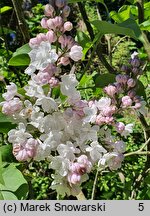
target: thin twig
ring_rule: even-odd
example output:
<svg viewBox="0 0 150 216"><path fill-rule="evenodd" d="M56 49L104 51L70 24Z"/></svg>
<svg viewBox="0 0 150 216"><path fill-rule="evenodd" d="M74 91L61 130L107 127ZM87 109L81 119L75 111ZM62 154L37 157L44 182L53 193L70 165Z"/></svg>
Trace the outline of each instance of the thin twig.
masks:
<svg viewBox="0 0 150 216"><path fill-rule="evenodd" d="M150 137L142 146L139 150L132 152L131 152L124 154L125 157L133 155L149 155L150 153L150 151L143 151L145 147L149 144L150 140Z"/></svg>
<svg viewBox="0 0 150 216"><path fill-rule="evenodd" d="M120 38L114 46L111 52L113 53L117 47L124 39L128 37L129 36L125 36L121 38Z"/></svg>
<svg viewBox="0 0 150 216"><path fill-rule="evenodd" d="M91 200L94 200L95 192L97 182L99 171L98 167L97 169L94 181L93 186L91 198Z"/></svg>
<svg viewBox="0 0 150 216"><path fill-rule="evenodd" d="M15 10L18 22L23 38L25 43L26 43L28 42L30 38L28 29L25 21L23 12L21 8L21 1L16 0L12 0L13 5Z"/></svg>

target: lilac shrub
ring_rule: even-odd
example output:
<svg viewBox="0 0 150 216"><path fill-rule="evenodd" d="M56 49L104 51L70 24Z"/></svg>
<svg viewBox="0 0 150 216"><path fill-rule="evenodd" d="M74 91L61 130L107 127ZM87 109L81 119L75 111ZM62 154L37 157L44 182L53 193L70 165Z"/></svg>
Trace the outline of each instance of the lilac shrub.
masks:
<svg viewBox="0 0 150 216"><path fill-rule="evenodd" d="M12 82L6 87L7 92L3 94L4 101L1 104L3 113L13 118L13 121L18 124L17 128L9 131L8 136L8 140L13 146L13 154L18 161L40 161L45 160L49 161L49 167L54 171L52 175L53 180L51 188L57 191L57 193L63 196L68 195L78 195L81 189L81 184L88 180L88 175L98 164L98 169L107 167L111 170L115 170L121 167L121 164L124 158L124 153L126 149L125 142L119 137L125 137L132 133L133 128L133 124L127 124L117 121L117 114L122 113L127 109L135 112L145 114L145 103L143 99L136 94L137 76L142 73L141 66L142 64L139 59L137 53L132 54L129 66L122 66L123 74L116 75L116 82L105 87L104 91L106 95L98 100L92 100L88 101L81 98L80 91L77 89L78 83L73 65L70 73L64 73L65 66L74 64L82 59L82 47L72 37L65 33L71 31L73 27L72 23L66 20L70 13L70 9L65 0L57 0L45 6L45 16L41 21L41 26L48 32L39 34L34 38L30 39L29 44L31 48L29 55L31 60L29 65L24 72L30 76L28 83L24 88L26 95L20 95L17 90L17 86ZM56 87L60 88L60 92L65 97L53 98L53 91ZM116 130L116 137L110 133L112 129Z"/></svg>

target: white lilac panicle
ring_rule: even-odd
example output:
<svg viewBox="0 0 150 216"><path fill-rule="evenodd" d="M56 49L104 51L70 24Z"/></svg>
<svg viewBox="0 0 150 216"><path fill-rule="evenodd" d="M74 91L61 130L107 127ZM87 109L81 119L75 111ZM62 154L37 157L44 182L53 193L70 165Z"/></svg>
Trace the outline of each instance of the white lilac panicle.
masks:
<svg viewBox="0 0 150 216"><path fill-rule="evenodd" d="M49 64L54 63L57 61L58 57L57 53L56 55L56 50L52 49L51 50L51 45L50 43L46 41L42 41L39 46L35 46L29 53L29 54L31 61L29 66L25 71L25 73L29 75L33 74L36 70L40 70L43 71Z"/></svg>
<svg viewBox="0 0 150 216"><path fill-rule="evenodd" d="M50 163L49 167L54 170L52 188L62 195L74 195L79 194L81 182L88 180L88 174L97 162L101 167L107 166L112 170L120 168L125 148L125 143L117 138L112 136L110 128L115 127L117 131L120 135L125 137L132 133L133 124L126 125L121 122L116 123L115 114L117 111L116 95L123 92L126 84L129 90L136 85L135 81L127 75L117 75L115 83L105 88L105 92L109 97L103 97L96 101L90 101L82 100L80 93L77 89L78 82L72 69L69 74L64 74L60 67L70 64L72 60L76 62L82 59L82 47L78 45L71 36L66 36L63 32L72 30L72 23L65 20L70 12L70 8L66 5L66 1L57 1L56 5L58 12L56 16L54 5L46 5L44 14L48 17L42 19L41 24L43 28L48 30L48 32L39 34L29 42L31 49L29 53L31 61L29 66L25 71L26 74L31 75L30 80L24 88L26 96L22 97L17 93L17 87L13 82L7 87L7 92L3 94L4 99L2 111L6 114L12 115L13 118L17 118L19 123L17 129L10 130L8 134L8 140L13 146L13 153L18 161L28 161L32 159L39 161L47 159ZM145 105L141 100L132 95L128 94L119 99L122 101L121 108L131 108L132 103L135 105L134 109L142 113ZM56 99L52 98L53 88L60 83L60 93L67 97L65 101L61 101L61 97ZM52 49L51 43L57 42L60 48L57 55L56 49ZM136 57L136 53L131 56L132 60ZM48 92L43 86L48 86ZM15 117L13 112L18 113Z"/></svg>

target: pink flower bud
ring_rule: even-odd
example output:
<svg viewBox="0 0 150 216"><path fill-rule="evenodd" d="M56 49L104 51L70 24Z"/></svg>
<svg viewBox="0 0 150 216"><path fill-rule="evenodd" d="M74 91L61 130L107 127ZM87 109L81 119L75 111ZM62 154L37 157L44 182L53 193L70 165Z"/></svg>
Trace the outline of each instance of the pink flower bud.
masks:
<svg viewBox="0 0 150 216"><path fill-rule="evenodd" d="M61 8L65 6L66 2L66 0L56 0L55 3L58 8Z"/></svg>
<svg viewBox="0 0 150 216"><path fill-rule="evenodd" d="M39 45L37 38L31 38L29 42L29 45L32 49L35 45Z"/></svg>
<svg viewBox="0 0 150 216"><path fill-rule="evenodd" d="M137 102L136 104L135 102L134 108L136 109L140 109L142 106L143 105L139 102Z"/></svg>
<svg viewBox="0 0 150 216"><path fill-rule="evenodd" d="M73 27L72 23L68 21L64 23L64 31L71 31Z"/></svg>
<svg viewBox="0 0 150 216"><path fill-rule="evenodd" d="M129 68L127 65L123 65L121 68L121 71L126 72L128 72Z"/></svg>
<svg viewBox="0 0 150 216"><path fill-rule="evenodd" d="M37 40L39 44L43 41L46 41L47 39L45 34L43 33L39 33L36 38L37 38Z"/></svg>
<svg viewBox="0 0 150 216"><path fill-rule="evenodd" d="M141 97L137 95L138 96L136 96L133 98L134 102L138 103L141 102Z"/></svg>
<svg viewBox="0 0 150 216"><path fill-rule="evenodd" d="M109 117L113 115L115 112L116 111L116 107L115 106L111 106L109 107L105 107L105 108L102 112L103 115L105 116L109 116Z"/></svg>
<svg viewBox="0 0 150 216"><path fill-rule="evenodd" d="M122 133L125 129L125 127L124 123L120 122L119 122L117 123L116 124L116 130L118 133Z"/></svg>
<svg viewBox="0 0 150 216"><path fill-rule="evenodd" d="M41 22L41 26L46 29L47 27L48 29L47 20L49 19L45 18L42 18Z"/></svg>
<svg viewBox="0 0 150 216"><path fill-rule="evenodd" d="M46 4L45 7L45 15L48 17L53 17L54 9L52 5L48 4Z"/></svg>
<svg viewBox="0 0 150 216"><path fill-rule="evenodd" d="M134 81L131 77L130 79L128 79L127 83L128 87L132 87L131 88L135 86L136 84L135 79Z"/></svg>
<svg viewBox="0 0 150 216"><path fill-rule="evenodd" d="M76 162L74 164L73 162L70 166L70 171L73 173L78 173L78 172L80 169L80 164Z"/></svg>
<svg viewBox="0 0 150 216"><path fill-rule="evenodd" d="M116 76L116 81L119 83L127 84L126 83L128 79L128 76L126 75L122 75L120 74Z"/></svg>
<svg viewBox="0 0 150 216"><path fill-rule="evenodd" d="M109 116L105 117L105 123L109 125L110 125L114 122L114 118L112 116Z"/></svg>
<svg viewBox="0 0 150 216"><path fill-rule="evenodd" d="M53 77L51 77L49 81L49 83L51 87L55 87L59 85L59 80L57 78Z"/></svg>
<svg viewBox="0 0 150 216"><path fill-rule="evenodd" d="M138 67L140 66L140 61L136 56L135 58L131 60L131 64L132 66L137 68Z"/></svg>
<svg viewBox="0 0 150 216"><path fill-rule="evenodd" d="M96 117L96 124L101 125L105 123L105 117L100 114Z"/></svg>
<svg viewBox="0 0 150 216"><path fill-rule="evenodd" d="M121 93L123 90L123 85L121 83L115 82L114 85L116 87L117 93Z"/></svg>
<svg viewBox="0 0 150 216"><path fill-rule="evenodd" d="M50 79L50 76L48 72L40 72L36 75L33 75L32 78L37 84L44 85L48 83Z"/></svg>
<svg viewBox="0 0 150 216"><path fill-rule="evenodd" d="M124 107L128 107L132 105L132 100L129 96L126 96L122 97L122 104Z"/></svg>
<svg viewBox="0 0 150 216"><path fill-rule="evenodd" d="M81 175L80 175L76 173L72 173L68 175L68 182L72 184L76 184L80 183L81 179Z"/></svg>
<svg viewBox="0 0 150 216"><path fill-rule="evenodd" d="M133 74L138 75L139 73L139 68L134 67L132 70Z"/></svg>
<svg viewBox="0 0 150 216"><path fill-rule="evenodd" d="M22 108L22 101L18 98L13 98L12 100L3 102L2 113L6 114L7 115L12 115L21 110Z"/></svg>
<svg viewBox="0 0 150 216"><path fill-rule="evenodd" d="M88 102L88 106L91 107L96 103L92 100Z"/></svg>
<svg viewBox="0 0 150 216"><path fill-rule="evenodd" d="M49 30L46 35L48 41L51 43L55 42L57 39L56 34L51 30Z"/></svg>
<svg viewBox="0 0 150 216"><path fill-rule="evenodd" d="M80 170L78 170L78 172L84 174L85 172L89 173L90 172L92 167L92 163L91 163L86 155L80 155L82 156L78 157L77 161L80 165Z"/></svg>
<svg viewBox="0 0 150 216"><path fill-rule="evenodd" d="M17 160L20 161L25 161L34 157L35 157L36 153L37 146L38 144L37 140L36 140L32 138L29 139L25 142L21 144L14 144L13 149L13 153Z"/></svg>
<svg viewBox="0 0 150 216"><path fill-rule="evenodd" d="M61 16L56 16L53 21L55 26L55 28L61 28L63 24L63 21Z"/></svg>
<svg viewBox="0 0 150 216"><path fill-rule="evenodd" d="M79 61L82 57L83 53L82 52L82 47L77 45L74 45L71 49L70 53L69 54L70 58L75 61Z"/></svg>
<svg viewBox="0 0 150 216"><path fill-rule="evenodd" d="M63 8L62 13L63 17L68 17L70 13L70 7L67 5Z"/></svg>
<svg viewBox="0 0 150 216"><path fill-rule="evenodd" d="M108 96L109 95L110 97L114 97L114 96L117 92L117 90L115 86L111 85L110 85L106 87L105 86L104 90Z"/></svg>
<svg viewBox="0 0 150 216"><path fill-rule="evenodd" d="M75 44L75 43L74 39L70 36L62 35L64 36L60 36L59 38L59 42L61 45L61 47L62 49L67 48L68 50L72 48Z"/></svg>
<svg viewBox="0 0 150 216"><path fill-rule="evenodd" d="M48 19L47 21L47 25L49 29L51 29L55 30L55 28L54 19Z"/></svg>
<svg viewBox="0 0 150 216"><path fill-rule="evenodd" d="M50 77L52 77L54 73L58 72L57 71L57 69L55 65L54 64L50 64L41 72L45 72L49 73Z"/></svg>
<svg viewBox="0 0 150 216"><path fill-rule="evenodd" d="M70 62L69 58L67 57L61 57L60 62L61 64L65 66L69 64Z"/></svg>
<svg viewBox="0 0 150 216"><path fill-rule="evenodd" d="M137 93L133 90L131 90L128 92L128 95L130 98L134 98L136 94Z"/></svg>

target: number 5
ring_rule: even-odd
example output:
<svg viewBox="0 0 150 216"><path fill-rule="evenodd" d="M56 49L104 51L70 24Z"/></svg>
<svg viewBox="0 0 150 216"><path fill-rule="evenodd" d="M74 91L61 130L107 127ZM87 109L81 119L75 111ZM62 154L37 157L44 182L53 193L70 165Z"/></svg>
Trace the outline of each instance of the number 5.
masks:
<svg viewBox="0 0 150 216"><path fill-rule="evenodd" d="M139 211L143 211L144 209L144 203L139 203L139 208L138 209Z"/></svg>

